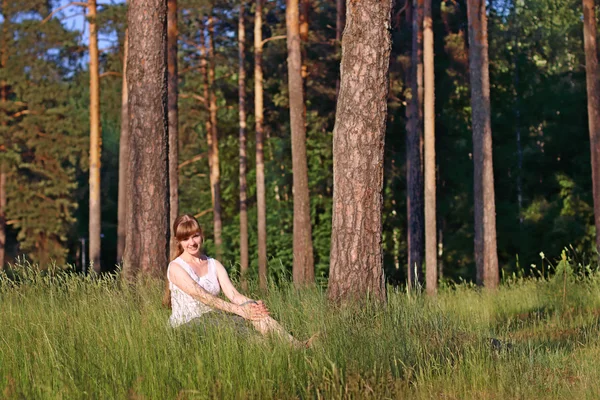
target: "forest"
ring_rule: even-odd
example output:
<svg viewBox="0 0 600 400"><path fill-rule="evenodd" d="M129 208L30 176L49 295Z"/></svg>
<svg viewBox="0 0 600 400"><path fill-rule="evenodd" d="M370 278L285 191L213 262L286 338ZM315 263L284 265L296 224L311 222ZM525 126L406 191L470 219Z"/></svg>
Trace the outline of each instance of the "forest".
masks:
<svg viewBox="0 0 600 400"><path fill-rule="evenodd" d="M600 272L597 255L600 245L600 107L595 0L270 0L86 0L0 0L0 397L8 399L555 399L600 398Z"/></svg>
<svg viewBox="0 0 600 400"><path fill-rule="evenodd" d="M180 0L176 6L176 68L175 74L177 123L169 128L177 132L177 185L169 189L178 195L177 210L197 216L206 232L206 253L218 256L233 275L244 273L253 280L264 274L275 281L294 277L294 239L296 182L295 157L305 157L310 252L316 281L325 283L329 275L334 193L334 130L340 75L345 6L342 1L300 0L297 9L300 58L294 66L302 75L292 88L286 1ZM122 261L124 229L122 175L133 158L123 148L127 114L125 72L127 29L127 4L120 2L56 2L44 0L3 1L1 40L0 202L2 221L0 265L8 267L23 256L43 269L52 264L71 269L113 271ZM489 100L493 162L492 199L495 203L494 238L500 276L548 274L547 268L565 248L582 263L596 259L593 184L582 5L575 0L494 0L484 10L489 48ZM383 266L388 284L423 283L425 274L425 185L434 183L437 202L433 205L435 267L439 282L480 281L476 269L475 231L476 201L474 131L476 111L471 94L472 66L467 2L461 0L433 1L428 12L421 1L396 1L391 11L391 44L383 168L381 223ZM424 63L427 79L434 76L435 99L422 101ZM305 128L305 155L291 155L299 148L292 133L294 126ZM435 58L423 60L423 38L430 41ZM423 135L435 129L434 158ZM421 30L424 12L432 29ZM246 156L241 158L240 140L244 141Z"/></svg>

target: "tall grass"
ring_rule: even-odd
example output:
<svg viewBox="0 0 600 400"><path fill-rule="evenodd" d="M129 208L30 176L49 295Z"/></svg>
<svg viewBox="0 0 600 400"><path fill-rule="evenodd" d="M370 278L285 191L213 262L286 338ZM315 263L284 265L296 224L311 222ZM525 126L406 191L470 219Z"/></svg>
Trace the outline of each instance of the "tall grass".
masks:
<svg viewBox="0 0 600 400"><path fill-rule="evenodd" d="M160 307L161 287L159 283L133 287L122 284L116 277L90 278L62 273L41 273L21 265L18 283L0 274L0 396L9 399L199 399L212 398L241 399L442 398L446 399L571 398L600 398L600 275L576 276L569 270L550 279L514 279L492 294L466 285L447 287L434 299L389 288L389 301L386 307L371 306L338 308L329 307L322 289L296 291L289 285L271 289L265 299L275 317L300 340L320 331L320 337L312 349L298 351L275 339L265 340L258 336L240 336L227 328L169 328L167 321L169 312Z"/></svg>

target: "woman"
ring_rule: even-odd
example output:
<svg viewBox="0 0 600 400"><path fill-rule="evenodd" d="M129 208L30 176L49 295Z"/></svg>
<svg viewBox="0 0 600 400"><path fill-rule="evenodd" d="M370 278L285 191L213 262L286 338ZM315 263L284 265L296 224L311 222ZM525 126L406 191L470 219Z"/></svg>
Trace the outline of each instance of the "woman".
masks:
<svg viewBox="0 0 600 400"><path fill-rule="evenodd" d="M241 318L248 321L258 331L264 335L275 333L297 347L308 346L310 342L302 343L292 337L279 323L269 316L269 311L262 301L256 301L248 298L239 293L232 284L225 269L219 261L208 257L202 253L203 233L198 221L191 215L185 214L178 217L174 222L173 233L178 242L180 255L170 263L167 272L167 292L165 297L166 303L171 305L172 311L170 322L173 327L191 323L205 323L211 316L206 314L220 311L237 323ZM230 302L218 298L221 289Z"/></svg>

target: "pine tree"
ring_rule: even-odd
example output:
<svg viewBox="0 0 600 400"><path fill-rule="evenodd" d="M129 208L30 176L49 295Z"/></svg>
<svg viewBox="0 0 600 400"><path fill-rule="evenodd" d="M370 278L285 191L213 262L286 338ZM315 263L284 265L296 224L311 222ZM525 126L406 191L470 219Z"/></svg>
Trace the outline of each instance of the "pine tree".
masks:
<svg viewBox="0 0 600 400"><path fill-rule="evenodd" d="M257 0L256 3L254 27L254 50L255 56L254 79L255 91L254 95L255 99L256 162L256 182L257 200L258 230L258 265L259 285L261 289L266 290L267 286L267 253L266 206L264 152L264 146L263 81L262 58L263 49L262 28L262 16L263 0Z"/></svg>
<svg viewBox="0 0 600 400"><path fill-rule="evenodd" d="M177 62L178 42L177 11L178 11L177 0L168 0L167 32L168 82L168 114L169 156L169 182L170 204L170 215L169 226L172 227L179 213L178 179L179 151L178 147L179 143L178 124L179 126L178 109L178 66ZM178 249L178 245L175 237L171 237L170 252L170 259L174 259L177 255Z"/></svg>
<svg viewBox="0 0 600 400"><path fill-rule="evenodd" d="M431 0L425 0L424 9L424 122L424 166L425 190L424 197L425 233L426 289L428 294L435 294L437 287L437 243L436 236L437 232L436 221L437 217L436 210L436 184L435 137L435 109L434 86L434 50L432 8Z"/></svg>
<svg viewBox="0 0 600 400"><path fill-rule="evenodd" d="M353 3L347 10L347 22L342 43L341 85L337 108L333 142L334 166L333 218L332 227L330 272L328 296L332 301L343 301L356 297L361 298L369 295L381 301L386 301L386 293L383 269L382 236L382 206L384 138L386 127L389 80L388 74L391 48L390 27L391 0L366 0L359 3Z"/></svg>
<svg viewBox="0 0 600 400"><path fill-rule="evenodd" d="M469 24L469 63L471 94L473 143L474 185L475 243L475 256L477 272L477 283L491 289L496 288L499 282L496 234L496 214L493 170L489 70L487 27L486 5L484 0L468 0L467 8Z"/></svg>
<svg viewBox="0 0 600 400"><path fill-rule="evenodd" d="M249 260L248 247L248 223L247 200L247 149L246 145L247 141L246 129L247 125L246 108L246 90L245 51L245 0L240 0L238 27L238 83L239 105L239 192L240 226L240 266L241 284L244 291L248 290L247 277Z"/></svg>
<svg viewBox="0 0 600 400"><path fill-rule="evenodd" d="M304 108L305 104L303 87L301 53L300 49L299 8L298 0L287 0L286 13L288 60L288 81L290 101L290 119L292 142L293 199L294 204L293 243L294 262L293 267L293 282L298 286L314 283L314 266L310 212L310 199L309 195L306 148L306 124Z"/></svg>
<svg viewBox="0 0 600 400"><path fill-rule="evenodd" d="M598 82L598 62L596 38L597 33L595 7L594 0L583 0L583 6L584 40L586 63L586 79L588 119L590 142L593 197L594 213L594 217L596 232L596 249L600 252L600 139L600 86Z"/></svg>
<svg viewBox="0 0 600 400"><path fill-rule="evenodd" d="M168 262L170 241L169 220L169 191L168 156L167 67L166 63L167 13L166 2L158 0L130 0L128 12L129 45L127 78L129 93L130 160L128 190L130 200L123 268L124 277L130 280L142 276L162 277Z"/></svg>

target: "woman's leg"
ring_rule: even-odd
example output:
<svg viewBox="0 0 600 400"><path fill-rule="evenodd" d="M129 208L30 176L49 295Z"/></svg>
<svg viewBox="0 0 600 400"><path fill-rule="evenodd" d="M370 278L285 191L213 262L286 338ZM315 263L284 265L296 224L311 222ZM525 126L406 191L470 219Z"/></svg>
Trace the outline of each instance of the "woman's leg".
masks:
<svg viewBox="0 0 600 400"><path fill-rule="evenodd" d="M306 344L297 340L288 332L275 320L269 316L266 317L259 320L250 321L257 331L264 335L274 334L287 341L294 346L299 348L306 347Z"/></svg>

